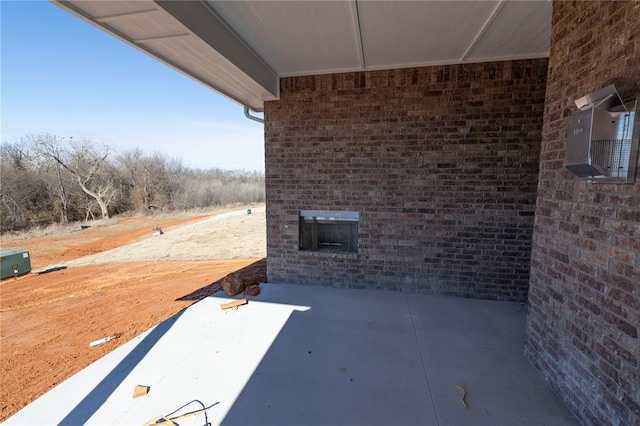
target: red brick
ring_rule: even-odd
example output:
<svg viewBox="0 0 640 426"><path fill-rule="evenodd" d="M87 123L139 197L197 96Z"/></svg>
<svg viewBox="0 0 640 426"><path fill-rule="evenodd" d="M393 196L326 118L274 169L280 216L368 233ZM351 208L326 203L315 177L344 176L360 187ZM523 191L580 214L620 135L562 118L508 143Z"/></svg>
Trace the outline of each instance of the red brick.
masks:
<svg viewBox="0 0 640 426"><path fill-rule="evenodd" d="M268 246L269 280L321 285L329 284L513 300L525 300L528 286L547 60L546 59L444 66L305 77L284 78L280 100L265 103L267 121L277 116L277 126L266 126L267 198L281 201L271 204L267 216L270 242ZM358 255L343 259L343 255L329 256L326 263L318 264L318 256L295 251L298 245L297 225L284 230L282 224L295 224L300 209L327 210L352 210L361 212ZM473 129L467 137L458 134L459 126ZM379 258L388 262L380 272ZM476 79L473 87L468 82L472 75ZM339 89L333 83L343 81ZM351 279L355 272L360 280Z"/></svg>
<svg viewBox="0 0 640 426"><path fill-rule="evenodd" d="M577 109L572 101L614 82L622 97L639 96L640 90L640 3L631 1L609 2L558 2L553 2L553 20L541 152L541 160L532 253L528 323L525 352L584 425L615 424L640 424L640 377L637 371L640 360L638 336L640 321L640 181L630 184L595 184L579 178L563 169L568 119ZM554 298L554 294L562 294L562 305Z"/></svg>

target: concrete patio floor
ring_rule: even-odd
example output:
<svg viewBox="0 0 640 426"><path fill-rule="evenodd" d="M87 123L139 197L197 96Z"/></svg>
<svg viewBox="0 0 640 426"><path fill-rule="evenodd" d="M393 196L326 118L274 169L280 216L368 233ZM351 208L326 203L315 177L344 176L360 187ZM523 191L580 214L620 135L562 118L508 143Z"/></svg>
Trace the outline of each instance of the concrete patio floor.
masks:
<svg viewBox="0 0 640 426"><path fill-rule="evenodd" d="M523 356L525 309L518 303L467 299L451 297L278 284L262 284L262 294L235 310L221 310L219 305L230 300L218 295L206 298L117 349L64 382L8 419L5 424L135 424L154 423L159 416L175 417L205 406L213 406L203 413L175 420L181 425L225 424L239 425L575 425L575 419ZM136 385L150 386L149 394L136 398L131 396ZM466 389L466 408L462 403L459 385ZM185 408L167 416L187 403Z"/></svg>

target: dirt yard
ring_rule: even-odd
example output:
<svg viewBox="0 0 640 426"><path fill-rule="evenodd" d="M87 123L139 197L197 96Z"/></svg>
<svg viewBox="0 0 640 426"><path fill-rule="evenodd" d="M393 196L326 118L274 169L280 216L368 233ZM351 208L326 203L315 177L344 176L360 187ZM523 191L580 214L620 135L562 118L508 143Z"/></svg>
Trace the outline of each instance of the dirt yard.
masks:
<svg viewBox="0 0 640 426"><path fill-rule="evenodd" d="M30 251L32 274L0 281L0 421L4 420L62 381L142 332L219 289L220 280L233 271L239 271L246 282L266 282L266 230L264 205L223 209L206 214L185 216L143 217L111 220L106 224L97 223L82 231L79 225L73 232L22 239L2 237L1 250L17 249ZM118 337L100 346L90 347L88 343L107 336ZM152 230L159 225L165 234L153 237Z"/></svg>

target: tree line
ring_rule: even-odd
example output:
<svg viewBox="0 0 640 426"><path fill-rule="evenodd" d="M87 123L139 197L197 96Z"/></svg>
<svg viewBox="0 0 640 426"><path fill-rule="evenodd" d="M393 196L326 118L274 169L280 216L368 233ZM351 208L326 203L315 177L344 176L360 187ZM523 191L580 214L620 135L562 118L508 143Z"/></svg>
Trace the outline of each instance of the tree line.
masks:
<svg viewBox="0 0 640 426"><path fill-rule="evenodd" d="M16 142L5 142L0 145L0 228L1 232L25 229L35 226L102 218L133 211L143 212L184 210L236 203L264 202L264 175L258 172L230 171L213 168L204 170L185 167L180 159L169 158L160 153L146 154L138 147L118 153L106 144L98 144L88 139L78 140L66 139L50 134L26 135Z"/></svg>

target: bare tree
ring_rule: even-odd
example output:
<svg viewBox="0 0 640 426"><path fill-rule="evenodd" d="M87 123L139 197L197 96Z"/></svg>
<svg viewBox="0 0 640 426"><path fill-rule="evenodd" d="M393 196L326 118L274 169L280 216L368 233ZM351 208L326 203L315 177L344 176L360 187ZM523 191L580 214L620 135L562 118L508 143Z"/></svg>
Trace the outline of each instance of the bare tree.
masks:
<svg viewBox="0 0 640 426"><path fill-rule="evenodd" d="M0 146L0 227L2 231L26 228L35 225L86 219L102 214L104 218L134 209L148 212L155 209L168 210L201 208L232 203L250 203L264 201L264 177L261 173L212 169L193 169L183 166L181 159L167 157L159 152L147 156L138 148L119 154L114 163L111 157L112 152L107 146L101 147L88 140L79 142L44 133L26 136L14 143L4 142Z"/></svg>
<svg viewBox="0 0 640 426"><path fill-rule="evenodd" d="M32 138L38 152L47 157L52 159L61 167L72 175L73 179L79 186L81 190L95 201L99 207L103 218L109 218L109 205L116 193L115 187L114 176L107 159L111 152L110 148L105 144L99 152L88 139L77 143L71 138L68 145L63 145L59 138L43 135ZM64 194L64 187L60 193Z"/></svg>
<svg viewBox="0 0 640 426"><path fill-rule="evenodd" d="M8 155L3 144L2 155L2 159L0 162L0 173L2 177L0 180L0 225L2 230L19 228L26 225L28 221L28 217L29 205L24 196L24 189L19 189L19 183L24 177L24 171L19 169L19 163L14 162Z"/></svg>
<svg viewBox="0 0 640 426"><path fill-rule="evenodd" d="M181 161L169 159L160 153L155 153L151 156L145 156L139 148L136 148L125 152L118 157L119 166L124 170L123 174L127 183L131 189L130 194L131 202L139 210L150 210L156 208L173 208L172 201L174 190L172 183L175 174L182 172Z"/></svg>
<svg viewBox="0 0 640 426"><path fill-rule="evenodd" d="M62 139L54 135L44 133L36 135L29 135L24 138L25 144L29 146L37 154L34 160L40 168L50 175L47 184L49 188L49 192L57 198L54 204L54 208L59 216L61 223L67 223L69 219L70 189L71 183L66 175L64 168L54 157L62 158L66 155L66 149Z"/></svg>
<svg viewBox="0 0 640 426"><path fill-rule="evenodd" d="M49 214L51 203L46 186L46 179L39 174L34 162L34 156L23 142L3 143L0 149L0 220L2 229L17 229L29 226L34 223L42 223L50 220Z"/></svg>
<svg viewBox="0 0 640 426"><path fill-rule="evenodd" d="M141 148L135 148L121 153L117 158L117 162L123 178L122 187L133 208L144 211L150 208L149 193L148 189L144 184L144 164L145 158Z"/></svg>

